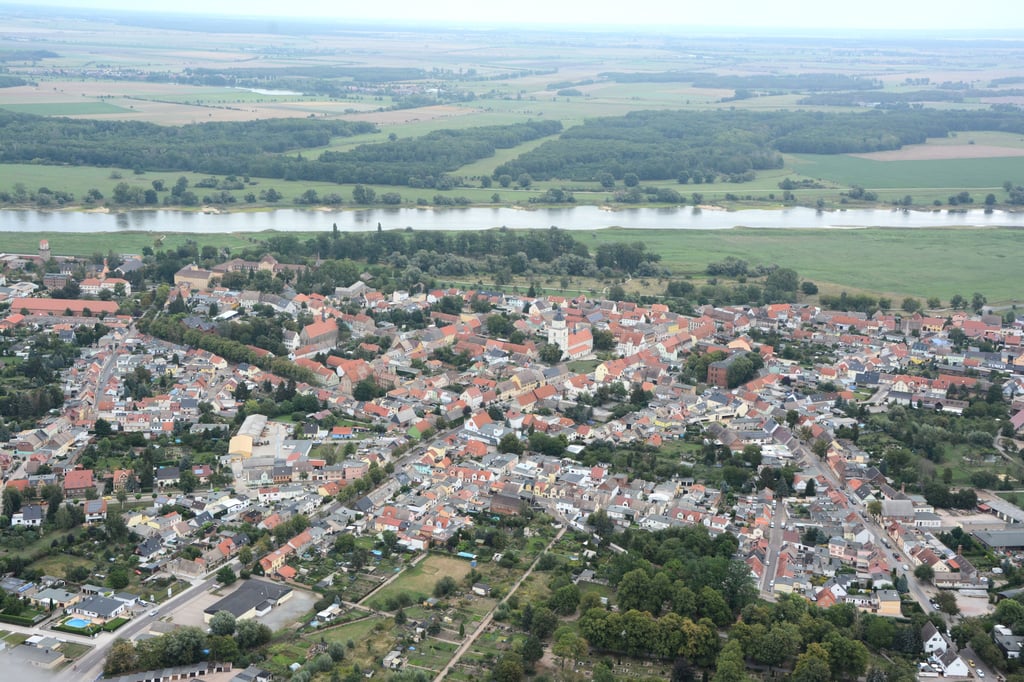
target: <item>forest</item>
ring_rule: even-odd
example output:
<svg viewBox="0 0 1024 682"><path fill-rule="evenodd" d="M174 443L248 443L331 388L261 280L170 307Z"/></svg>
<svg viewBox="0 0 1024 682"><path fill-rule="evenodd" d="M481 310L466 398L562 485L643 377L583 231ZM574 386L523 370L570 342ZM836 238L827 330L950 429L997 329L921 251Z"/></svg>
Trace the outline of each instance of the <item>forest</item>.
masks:
<svg viewBox="0 0 1024 682"><path fill-rule="evenodd" d="M1005 106L983 111L944 111L906 108L859 113L716 111L638 111L619 117L594 118L564 131L556 120L435 131L421 137L399 138L393 134L387 142L361 145L346 152L322 152L318 157L286 156L284 152L328 146L332 139L376 132L372 123L298 119L273 119L244 122L215 122L169 127L140 122L73 120L0 111L0 163L32 163L106 166L148 171L180 171L293 180L375 184L450 189L465 182L452 174L465 165L529 141L562 134L496 168L482 183L488 187L493 179L506 188L515 180L524 188L534 180L598 181L607 187L622 179L639 194L638 181L667 180L696 184L715 181L743 182L752 180L758 170L783 168L783 153L836 154L888 150L965 130L1024 133L1024 112Z"/></svg>
<svg viewBox="0 0 1024 682"><path fill-rule="evenodd" d="M680 183L712 181L720 176L733 182L753 179L753 171L783 167L782 153L839 154L899 149L902 145L923 143L928 137L945 137L949 132L971 130L1024 132L1024 114L1018 109L975 111L908 110L860 113L825 113L801 111L755 112L739 110L721 111L637 111L621 117L594 118L564 132L559 139L548 142L495 169L494 177L528 175L535 180L558 178L592 182L608 172L617 180L633 173L641 180L677 179Z"/></svg>
<svg viewBox="0 0 1024 682"><path fill-rule="evenodd" d="M173 127L133 121L108 121L43 117L0 110L0 163L38 163L130 168L142 171L191 171L218 174L230 174L284 177L285 167L281 154L289 150L327 146L331 139L375 132L376 128L372 123L294 119L273 119L242 122L214 122Z"/></svg>
<svg viewBox="0 0 1024 682"><path fill-rule="evenodd" d="M332 180L341 183L362 183L401 185L447 189L453 187L453 180L443 176L469 163L492 156L496 149L511 148L528 141L560 133L562 124L554 119L502 126L489 126L455 130L438 130L416 138L393 139L386 143L362 145L348 152L325 152L319 157L317 166L308 165L298 170L301 179Z"/></svg>

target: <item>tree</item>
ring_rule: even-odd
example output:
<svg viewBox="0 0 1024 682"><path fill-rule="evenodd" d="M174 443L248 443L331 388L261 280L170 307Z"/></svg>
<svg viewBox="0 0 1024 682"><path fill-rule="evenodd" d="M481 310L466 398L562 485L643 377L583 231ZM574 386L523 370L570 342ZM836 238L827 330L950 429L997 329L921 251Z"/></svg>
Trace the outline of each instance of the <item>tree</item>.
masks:
<svg viewBox="0 0 1024 682"><path fill-rule="evenodd" d="M833 632L826 636L824 643L828 656L828 664L832 674L831 679L857 679L863 675L867 668L869 657L869 651L862 642L851 638L837 632Z"/></svg>
<svg viewBox="0 0 1024 682"><path fill-rule="evenodd" d="M980 292L975 292L972 296L971 302L971 306L972 310L976 313L980 313L986 304L988 299Z"/></svg>
<svg viewBox="0 0 1024 682"><path fill-rule="evenodd" d="M167 667L181 665L187 665L200 661L203 655L203 651L206 647L206 637L204 632L194 627L179 627L161 637L163 646L161 665Z"/></svg>
<svg viewBox="0 0 1024 682"><path fill-rule="evenodd" d="M893 647L893 641L896 634L896 625L889 619L884 617L872 616L866 619L866 624L864 628L865 636L865 641L874 649L888 649Z"/></svg>
<svg viewBox="0 0 1024 682"><path fill-rule="evenodd" d="M521 454L524 448L523 443L520 439L516 437L514 433L507 433L502 438L498 446L499 452L506 453Z"/></svg>
<svg viewBox="0 0 1024 682"><path fill-rule="evenodd" d="M103 670L105 676L111 677L130 672L137 668L137 657L134 643L118 637L112 644L105 660Z"/></svg>
<svg viewBox="0 0 1024 682"><path fill-rule="evenodd" d="M587 641L569 628L562 628L566 631L560 633L552 647L552 654L562 660L562 668L566 660L571 660L575 666L576 662L586 657L589 650L589 646Z"/></svg>
<svg viewBox="0 0 1024 682"><path fill-rule="evenodd" d="M231 612L225 611L217 611L211 618L209 625L211 634L218 636L229 636L235 634L236 624L236 618Z"/></svg>
<svg viewBox="0 0 1024 682"><path fill-rule="evenodd" d="M558 346L554 344L545 344L541 349L539 353L539 359L547 364L555 364L561 361L563 354L563 350Z"/></svg>
<svg viewBox="0 0 1024 682"><path fill-rule="evenodd" d="M724 646L717 659L715 675L711 678L712 682L748 682L750 678L746 672L746 665L742 649L739 642L732 638Z"/></svg>
<svg viewBox="0 0 1024 682"><path fill-rule="evenodd" d="M3 496L2 513L7 519L11 519L14 514L21 510L22 500L20 492L16 488L6 487L3 492Z"/></svg>
<svg viewBox="0 0 1024 682"><path fill-rule="evenodd" d="M817 294L819 290L817 286L814 282L809 281L805 281L801 283L801 289L802 293L809 296Z"/></svg>
<svg viewBox="0 0 1024 682"><path fill-rule="evenodd" d="M209 652L209 659L215 661L234 661L238 659L240 653L238 645L235 639L230 636L211 636L207 640Z"/></svg>
<svg viewBox="0 0 1024 682"><path fill-rule="evenodd" d="M108 573L107 580L107 585L116 590L122 590L130 584L131 576L129 569L125 567L119 566L113 569Z"/></svg>
<svg viewBox="0 0 1024 682"><path fill-rule="evenodd" d="M558 621L556 614L545 606L541 606L534 609L530 623L530 633L537 636L541 640L545 639L553 633L557 625Z"/></svg>
<svg viewBox="0 0 1024 682"><path fill-rule="evenodd" d="M626 173L623 177L623 182L626 187L636 187L639 183L639 177L634 173Z"/></svg>
<svg viewBox="0 0 1024 682"><path fill-rule="evenodd" d="M528 668L532 670L536 662L543 658L544 648L542 642L534 635L530 635L523 643L521 649L521 655L524 663Z"/></svg>
<svg viewBox="0 0 1024 682"><path fill-rule="evenodd" d="M716 626L723 627L730 624L734 621L733 615L726 600L720 592L706 584L697 594L697 605L699 614L703 617L709 618Z"/></svg>
<svg viewBox="0 0 1024 682"><path fill-rule="evenodd" d="M879 517L882 512L882 504L879 500L874 500L869 502L867 506L867 510L870 515L874 517Z"/></svg>
<svg viewBox="0 0 1024 682"><path fill-rule="evenodd" d="M328 646L327 653L335 663L343 661L345 657L345 645L339 641L333 641Z"/></svg>
<svg viewBox="0 0 1024 682"><path fill-rule="evenodd" d="M256 648L268 642L272 636L272 632L268 626L252 619L243 619L236 622L236 634L235 636L240 648L244 650Z"/></svg>
<svg viewBox="0 0 1024 682"><path fill-rule="evenodd" d="M375 190L358 183L352 190L353 201L358 204L366 205L374 203L376 196Z"/></svg>
<svg viewBox="0 0 1024 682"><path fill-rule="evenodd" d="M577 585L572 584L556 589L549 599L549 606L555 613L561 616L570 616L574 614L580 602L580 591Z"/></svg>
<svg viewBox="0 0 1024 682"><path fill-rule="evenodd" d="M959 614L960 612L955 593L950 591L942 590L935 596L935 600L939 607L939 610L951 616Z"/></svg>
<svg viewBox="0 0 1024 682"><path fill-rule="evenodd" d="M798 626L793 623L775 623L758 641L753 657L771 668L782 665L796 655L802 642L802 638Z"/></svg>
<svg viewBox="0 0 1024 682"><path fill-rule="evenodd" d="M199 479L190 468L185 468L181 470L179 478L179 487L182 492L189 494L195 490L199 483Z"/></svg>
<svg viewBox="0 0 1024 682"><path fill-rule="evenodd" d="M106 420L102 418L97 418L94 423L94 432L98 438L102 438L111 435L112 431L111 424Z"/></svg>
<svg viewBox="0 0 1024 682"><path fill-rule="evenodd" d="M811 643L804 654L799 655L793 674L788 678L793 682L827 682L833 678L829 663L829 653L821 644Z"/></svg>
<svg viewBox="0 0 1024 682"><path fill-rule="evenodd" d="M919 580L926 583L931 584L934 578L934 569L930 565L922 563L914 569L914 576Z"/></svg>
<svg viewBox="0 0 1024 682"><path fill-rule="evenodd" d="M433 590L433 594L437 599L442 599L455 593L457 586L455 579L451 576L444 576L435 583Z"/></svg>
<svg viewBox="0 0 1024 682"><path fill-rule="evenodd" d="M917 311L921 308L920 302L916 299L911 297L907 297L903 299L902 306L902 310L907 313L913 313Z"/></svg>
<svg viewBox="0 0 1024 682"><path fill-rule="evenodd" d="M224 565L216 574L217 581L224 585L229 585L237 580L237 576L233 570L229 565Z"/></svg>
<svg viewBox="0 0 1024 682"><path fill-rule="evenodd" d="M494 682L520 682L523 678L525 672L522 658L520 654L512 651L507 651L499 660L492 670L491 679Z"/></svg>

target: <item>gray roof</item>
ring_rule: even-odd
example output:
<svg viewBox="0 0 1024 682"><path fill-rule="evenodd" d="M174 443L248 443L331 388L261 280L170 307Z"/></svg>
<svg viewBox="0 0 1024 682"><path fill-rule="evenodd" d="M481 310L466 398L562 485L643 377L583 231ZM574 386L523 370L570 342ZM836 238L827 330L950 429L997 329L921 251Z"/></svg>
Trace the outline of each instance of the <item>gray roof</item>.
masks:
<svg viewBox="0 0 1024 682"><path fill-rule="evenodd" d="M249 580L244 582L233 592L204 610L205 613L214 614L219 611L227 611L239 617L265 601L275 602L285 595L291 592L292 588L259 580Z"/></svg>
<svg viewBox="0 0 1024 682"><path fill-rule="evenodd" d="M1024 547L1024 530L980 530L974 531L973 535L987 546L995 548L1010 547Z"/></svg>
<svg viewBox="0 0 1024 682"><path fill-rule="evenodd" d="M107 618L111 617L124 607L124 603L114 599L96 595L97 596L91 596L82 601L74 607L75 610L92 612L97 614L102 617Z"/></svg>

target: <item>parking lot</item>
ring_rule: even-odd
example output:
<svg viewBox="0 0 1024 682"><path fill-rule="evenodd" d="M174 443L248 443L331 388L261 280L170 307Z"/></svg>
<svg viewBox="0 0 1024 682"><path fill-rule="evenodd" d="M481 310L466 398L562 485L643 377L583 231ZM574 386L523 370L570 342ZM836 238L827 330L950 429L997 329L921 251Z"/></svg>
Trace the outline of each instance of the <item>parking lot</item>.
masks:
<svg viewBox="0 0 1024 682"><path fill-rule="evenodd" d="M207 626L204 619L204 610L232 591L235 586L225 589L219 589L217 593L206 591L189 600L169 613L160 613L159 618L163 619L169 616L171 621L180 626L192 626L201 628L205 630Z"/></svg>

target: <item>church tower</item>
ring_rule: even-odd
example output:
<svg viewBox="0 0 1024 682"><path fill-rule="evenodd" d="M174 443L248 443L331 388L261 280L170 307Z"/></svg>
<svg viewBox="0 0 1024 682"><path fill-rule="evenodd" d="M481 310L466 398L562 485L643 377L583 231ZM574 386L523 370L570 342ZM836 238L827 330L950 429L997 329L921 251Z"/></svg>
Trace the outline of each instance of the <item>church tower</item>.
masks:
<svg viewBox="0 0 1024 682"><path fill-rule="evenodd" d="M556 308L555 314L548 330L548 343L557 346L564 352L568 350L569 332L565 319L560 310Z"/></svg>
<svg viewBox="0 0 1024 682"><path fill-rule="evenodd" d="M39 257L46 261L50 261L51 256L50 246L47 239L42 239L39 243L39 249L38 253Z"/></svg>

